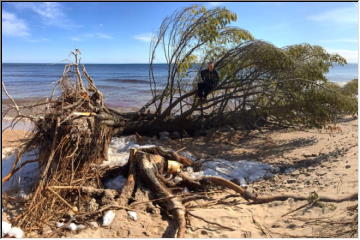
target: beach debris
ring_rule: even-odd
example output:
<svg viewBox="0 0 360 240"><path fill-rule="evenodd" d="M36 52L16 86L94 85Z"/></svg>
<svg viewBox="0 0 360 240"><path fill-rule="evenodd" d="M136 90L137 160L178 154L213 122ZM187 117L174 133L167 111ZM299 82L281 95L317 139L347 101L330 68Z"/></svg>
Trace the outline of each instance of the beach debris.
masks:
<svg viewBox="0 0 360 240"><path fill-rule="evenodd" d="M127 211L128 214L131 220L132 218L133 221L137 221L138 217L137 218L137 213L133 211Z"/></svg>
<svg viewBox="0 0 360 240"><path fill-rule="evenodd" d="M75 205L75 207L71 207L71 208L68 213L70 216L74 216L78 211L78 209Z"/></svg>
<svg viewBox="0 0 360 240"><path fill-rule="evenodd" d="M86 226L82 224L78 224L77 226L77 230L82 230L86 228Z"/></svg>
<svg viewBox="0 0 360 240"><path fill-rule="evenodd" d="M73 223L68 224L65 228L71 231L76 231L81 230L86 228L86 226L82 224L78 224L71 222ZM64 223L60 223L58 224L57 222L57 226L62 227L65 225Z"/></svg>
<svg viewBox="0 0 360 240"><path fill-rule="evenodd" d="M167 170L169 174L175 174L180 172L182 167L182 164L176 161L172 160L168 160L167 162L168 164L168 168Z"/></svg>
<svg viewBox="0 0 360 240"><path fill-rule="evenodd" d="M89 225L93 228L98 228L99 226L99 224L95 221L91 221L90 223L89 221Z"/></svg>
<svg viewBox="0 0 360 240"><path fill-rule="evenodd" d="M72 231L76 231L77 229L77 225L74 223L70 223L66 228Z"/></svg>
<svg viewBox="0 0 360 240"><path fill-rule="evenodd" d="M96 116L96 113L88 112L73 112L72 114L75 116Z"/></svg>
<svg viewBox="0 0 360 240"><path fill-rule="evenodd" d="M56 222L56 227L58 228L63 227L65 223L61 222Z"/></svg>
<svg viewBox="0 0 360 240"><path fill-rule="evenodd" d="M103 217L103 219L102 226L107 227L105 226L110 226L110 225L114 219L115 218L115 214L114 211L110 210L106 211Z"/></svg>
<svg viewBox="0 0 360 240"><path fill-rule="evenodd" d="M97 202L95 198L93 198L88 202L87 209L87 210L91 212L95 211L99 208L99 204Z"/></svg>

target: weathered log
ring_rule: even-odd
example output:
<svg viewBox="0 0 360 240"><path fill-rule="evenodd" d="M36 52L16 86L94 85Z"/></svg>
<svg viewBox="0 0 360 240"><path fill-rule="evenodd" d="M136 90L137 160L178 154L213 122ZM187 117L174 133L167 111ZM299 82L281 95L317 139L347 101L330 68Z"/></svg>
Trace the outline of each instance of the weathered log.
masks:
<svg viewBox="0 0 360 240"><path fill-rule="evenodd" d="M154 194L155 194L157 198L165 198L161 203L169 213L172 213L177 222L178 226L178 231L176 236L183 239L186 227L185 214L185 208L180 200L173 196L170 190L158 179L157 175L162 173L161 165L163 165L165 160L160 156L147 153L141 151L137 151L135 155L137 160L137 168L138 176L141 176L141 180L145 186L149 187Z"/></svg>

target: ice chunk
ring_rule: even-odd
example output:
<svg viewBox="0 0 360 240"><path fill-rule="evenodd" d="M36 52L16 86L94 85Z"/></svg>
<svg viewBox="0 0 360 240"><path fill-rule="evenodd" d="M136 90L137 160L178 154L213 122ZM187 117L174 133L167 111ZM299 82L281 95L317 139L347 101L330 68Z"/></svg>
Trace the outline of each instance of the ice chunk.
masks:
<svg viewBox="0 0 360 240"><path fill-rule="evenodd" d="M64 224L63 222L62 222L56 222L56 227L59 228L65 225Z"/></svg>
<svg viewBox="0 0 360 240"><path fill-rule="evenodd" d="M81 230L86 228L86 226L82 224L78 224L80 225L77 225L77 230Z"/></svg>
<svg viewBox="0 0 360 240"><path fill-rule="evenodd" d="M8 234L11 229L11 224L7 222L3 221L2 222L2 229L1 236L3 237Z"/></svg>
<svg viewBox="0 0 360 240"><path fill-rule="evenodd" d="M222 177L229 180L234 181L243 186L245 186L249 183L260 180L260 179L272 177L274 173L279 172L279 169L269 164L253 161L242 160L236 161L230 161L223 159L214 159L209 161L205 161L202 165L201 170L195 173L191 167L186 168L187 173L194 179L198 179L204 176L215 176Z"/></svg>
<svg viewBox="0 0 360 240"><path fill-rule="evenodd" d="M179 176L175 176L174 179L174 181L176 184L182 181L182 178Z"/></svg>
<svg viewBox="0 0 360 240"><path fill-rule="evenodd" d="M130 136L122 137L115 137L111 140L108 151L108 159L102 163L102 167L108 167L123 166L127 164L129 156L129 152L130 148L142 148L153 147L156 145L140 145L136 144L136 138L135 134Z"/></svg>
<svg viewBox="0 0 360 240"><path fill-rule="evenodd" d="M78 229L76 224L74 223L70 223L66 228L72 231L76 231Z"/></svg>
<svg viewBox="0 0 360 240"><path fill-rule="evenodd" d="M9 233L7 233L9 237L19 238L23 238L24 234L24 232L22 231L23 230L17 227L13 227L7 232Z"/></svg>

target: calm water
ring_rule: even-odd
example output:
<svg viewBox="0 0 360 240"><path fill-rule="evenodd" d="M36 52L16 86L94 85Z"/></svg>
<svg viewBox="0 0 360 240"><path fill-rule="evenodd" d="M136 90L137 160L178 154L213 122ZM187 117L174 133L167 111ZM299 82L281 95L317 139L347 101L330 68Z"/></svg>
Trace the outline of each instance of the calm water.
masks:
<svg viewBox="0 0 360 240"><path fill-rule="evenodd" d="M149 90L148 73L148 64L86 64L87 72L94 78L96 84L101 91L105 93L106 103L112 106L128 108L133 107L140 106L148 101L152 97ZM6 63L2 65L2 79L5 83L8 91L14 98L26 100L40 98L49 96L53 87L55 82L60 78L64 68L64 64L14 64ZM349 64L343 67L339 66L334 67L327 75L330 81L345 82L357 77L358 73L357 64ZM155 66L156 74L156 79L165 80L167 75L167 64L158 64ZM6 98L5 94L3 92L3 98Z"/></svg>
<svg viewBox="0 0 360 240"><path fill-rule="evenodd" d="M105 100L108 105L119 107L130 107L139 106L148 101L151 97L148 79L148 64L86 64L87 71L93 78L97 86L105 95ZM52 90L55 82L59 79L62 74L64 68L64 64L12 64L3 64L2 78L6 85L8 91L14 98L23 100L35 99L50 96ZM165 80L167 75L167 65L163 64L159 64L155 66L157 79ZM3 93L3 98L7 97Z"/></svg>

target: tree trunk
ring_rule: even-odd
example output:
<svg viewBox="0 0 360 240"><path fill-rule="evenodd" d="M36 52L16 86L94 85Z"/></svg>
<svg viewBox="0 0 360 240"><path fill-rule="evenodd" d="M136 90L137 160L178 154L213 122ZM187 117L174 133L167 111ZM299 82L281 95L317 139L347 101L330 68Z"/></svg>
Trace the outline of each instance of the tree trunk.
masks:
<svg viewBox="0 0 360 240"><path fill-rule="evenodd" d="M219 128L225 126L230 126L236 129L244 129L249 130L264 125L266 121L264 116L257 114L252 111L242 112L228 112L217 114L206 115L203 117L200 115L194 115L186 117L181 116L181 115L166 119L157 118L156 115L133 113L120 113L111 109L113 119L111 121L115 130L116 135L129 135L137 133L141 135L149 136L153 136L163 131L183 133L185 130L191 137L199 133L199 132L213 128Z"/></svg>

